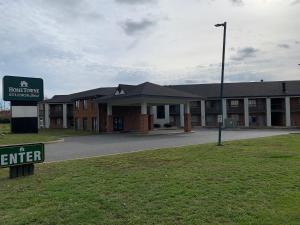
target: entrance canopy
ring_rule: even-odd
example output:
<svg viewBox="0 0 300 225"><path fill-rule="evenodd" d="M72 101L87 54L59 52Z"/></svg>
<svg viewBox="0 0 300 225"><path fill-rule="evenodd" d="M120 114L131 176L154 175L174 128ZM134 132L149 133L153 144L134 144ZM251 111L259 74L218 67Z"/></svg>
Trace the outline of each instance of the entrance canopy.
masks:
<svg viewBox="0 0 300 225"><path fill-rule="evenodd" d="M94 100L97 103L105 103L113 105L139 105L142 103L146 103L149 105L172 104L183 104L192 101L198 101L204 98L200 96L196 95L166 87L155 84L148 82L137 85L124 85L120 84L113 94L113 95L101 97Z"/></svg>
<svg viewBox="0 0 300 225"><path fill-rule="evenodd" d="M99 110L104 104L108 108L101 110L107 115L106 126L106 131L109 132L120 130L129 131L136 131L145 133L152 129L153 129L153 109L148 113L149 106L177 104L185 104L184 125L185 132L191 132L191 119L189 106L189 102L203 99L199 96L170 88L147 82L139 85L119 85L111 95L100 97L94 100L95 103L99 104Z"/></svg>

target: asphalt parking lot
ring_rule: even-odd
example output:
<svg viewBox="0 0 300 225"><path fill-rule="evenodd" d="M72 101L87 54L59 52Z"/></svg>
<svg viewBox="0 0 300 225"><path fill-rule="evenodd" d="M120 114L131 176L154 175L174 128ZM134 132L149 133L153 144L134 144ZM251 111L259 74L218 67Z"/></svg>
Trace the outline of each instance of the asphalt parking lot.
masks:
<svg viewBox="0 0 300 225"><path fill-rule="evenodd" d="M218 131L214 129L200 129L202 130L197 130L192 133L164 133L153 135L123 134L103 134L87 136L71 137L65 138L64 142L49 144L46 145L46 161L48 162L68 160L82 158L99 156L131 152L144 150L148 150L160 148L173 147L198 144L211 143L216 142L218 134ZM252 138L272 136L276 135L287 134L291 132L290 130L237 130L233 131L223 131L223 140L227 141L230 140L235 140Z"/></svg>

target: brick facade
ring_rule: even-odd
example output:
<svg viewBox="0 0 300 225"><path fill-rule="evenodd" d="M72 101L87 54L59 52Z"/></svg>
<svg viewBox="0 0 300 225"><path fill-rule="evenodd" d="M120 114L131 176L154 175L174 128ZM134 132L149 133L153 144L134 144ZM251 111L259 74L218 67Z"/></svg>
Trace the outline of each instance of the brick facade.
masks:
<svg viewBox="0 0 300 225"><path fill-rule="evenodd" d="M99 104L98 108L97 105L93 103L91 99L87 102L87 107L85 110L83 100L79 100L79 108L74 110L74 116L75 120L79 120L79 126L77 129L83 130L83 120L86 119L87 121L87 126L86 130L92 131L92 119L96 117L98 122L99 131L102 132L109 132L109 133L114 131L114 121L120 118L123 122L123 131L128 132L132 131L135 132L147 133L151 129L153 128L153 117L146 115L141 115L141 110L140 106L112 106L112 115L107 115L107 104Z"/></svg>
<svg viewBox="0 0 300 225"><path fill-rule="evenodd" d="M49 127L53 129L58 129L63 128L63 108L62 104L51 104L50 106L49 104L49 109L50 123Z"/></svg>
<svg viewBox="0 0 300 225"><path fill-rule="evenodd" d="M99 120L98 115L99 113L98 106L95 102L94 104L92 99L87 99L87 106L88 107L84 108L84 100L79 100L79 108L74 108L74 114L75 124L77 119L79 123L79 127L76 128L79 129L83 129L83 122L86 118L87 126L85 130L92 131L92 128L93 118L97 118L98 123L99 125Z"/></svg>
<svg viewBox="0 0 300 225"><path fill-rule="evenodd" d="M299 112L297 113L291 113L291 126L296 127L300 127L300 114Z"/></svg>
<svg viewBox="0 0 300 225"><path fill-rule="evenodd" d="M59 129L64 128L64 122L63 113L63 103L58 103L56 104L49 104L49 128L55 129ZM66 114L66 127L65 128L72 128L74 127L73 110L73 104L69 104L71 103L67 104ZM45 114L45 107L40 105L39 108L39 117L44 116L41 114Z"/></svg>
<svg viewBox="0 0 300 225"><path fill-rule="evenodd" d="M106 123L106 128L105 129L107 130L104 130L108 133L114 132L113 131L113 117L114 116L110 115L105 118L107 118Z"/></svg>
<svg viewBox="0 0 300 225"><path fill-rule="evenodd" d="M50 128L55 129L59 129L63 128L63 122L62 118L50 118Z"/></svg>
<svg viewBox="0 0 300 225"><path fill-rule="evenodd" d="M123 121L123 130L125 131L144 132L148 131L148 115L141 115L141 107L139 106L113 106L112 108L112 112L113 118L121 118Z"/></svg>
<svg viewBox="0 0 300 225"><path fill-rule="evenodd" d="M184 116L184 131L187 132L191 132L192 128L191 123L191 114L187 113L185 113Z"/></svg>
<svg viewBox="0 0 300 225"><path fill-rule="evenodd" d="M296 127L300 127L300 97L294 97L296 98L292 98L290 99L291 115L291 126Z"/></svg>
<svg viewBox="0 0 300 225"><path fill-rule="evenodd" d="M98 119L99 132L112 132L113 130L112 117L108 118L107 115L107 105L105 104L99 104L98 111L99 112Z"/></svg>
<svg viewBox="0 0 300 225"><path fill-rule="evenodd" d="M139 115L139 127L138 132L143 133L148 133L149 131L149 124L148 126L149 120L149 116L147 115Z"/></svg>
<svg viewBox="0 0 300 225"><path fill-rule="evenodd" d="M149 115L148 118L148 128L149 130L153 130L154 126L154 116L153 115Z"/></svg>

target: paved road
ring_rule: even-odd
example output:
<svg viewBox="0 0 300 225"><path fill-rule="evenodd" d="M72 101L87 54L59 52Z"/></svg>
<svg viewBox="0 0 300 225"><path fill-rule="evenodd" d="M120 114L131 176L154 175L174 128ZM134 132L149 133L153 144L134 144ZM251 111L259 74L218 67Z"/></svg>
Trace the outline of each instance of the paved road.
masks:
<svg viewBox="0 0 300 225"><path fill-rule="evenodd" d="M142 150L154 149L168 147L174 147L188 145L207 143L212 143L216 141L218 133L217 130L207 129L201 129L189 134L182 133L172 134L147 135L127 134L101 134L97 135L65 138L64 142L46 145L46 161L50 162L89 157L137 151ZM224 140L235 140L278 135L290 133L292 131L286 130L237 130L235 131L224 131L223 136Z"/></svg>

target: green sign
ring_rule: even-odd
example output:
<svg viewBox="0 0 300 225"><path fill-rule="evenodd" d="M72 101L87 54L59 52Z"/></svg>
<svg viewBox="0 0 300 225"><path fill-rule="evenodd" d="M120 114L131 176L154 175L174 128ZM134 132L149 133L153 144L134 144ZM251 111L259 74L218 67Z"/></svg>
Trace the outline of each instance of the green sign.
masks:
<svg viewBox="0 0 300 225"><path fill-rule="evenodd" d="M7 167L26 164L38 163L43 162L45 157L44 154L44 144L29 144L25 145L21 145L9 146L0 147L0 167Z"/></svg>
<svg viewBox="0 0 300 225"><path fill-rule="evenodd" d="M43 80L39 78L18 77L14 76L4 76L3 79L3 99L6 101L42 101L44 97L43 84Z"/></svg>

